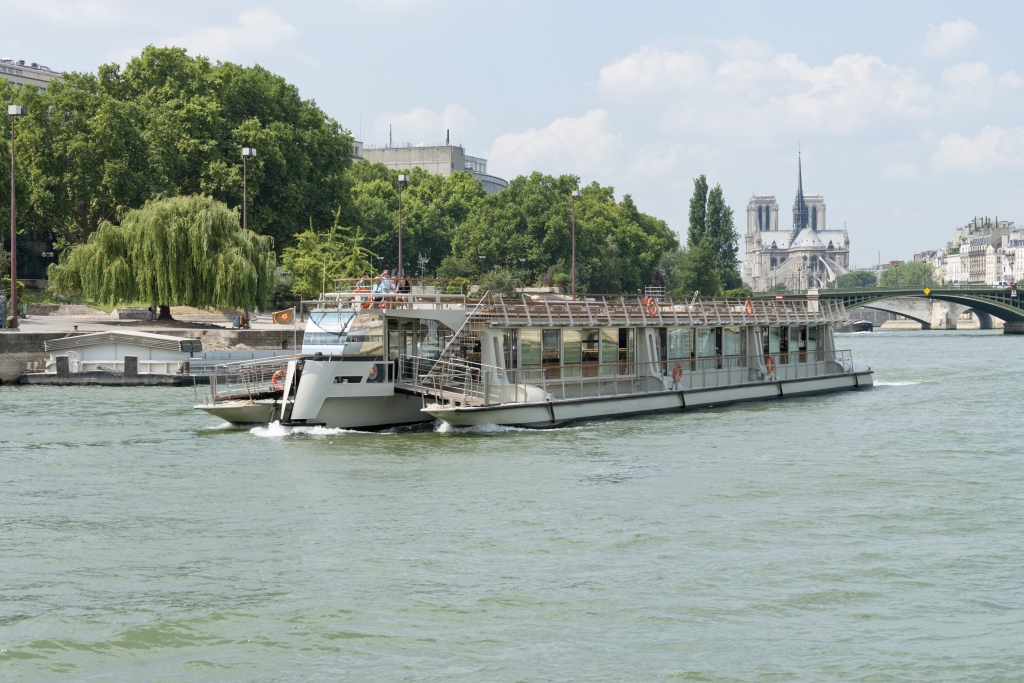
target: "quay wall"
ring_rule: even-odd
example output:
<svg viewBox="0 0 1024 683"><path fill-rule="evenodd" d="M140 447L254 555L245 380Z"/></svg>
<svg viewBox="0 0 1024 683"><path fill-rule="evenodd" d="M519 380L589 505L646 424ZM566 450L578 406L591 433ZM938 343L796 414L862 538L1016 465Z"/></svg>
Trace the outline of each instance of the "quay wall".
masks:
<svg viewBox="0 0 1024 683"><path fill-rule="evenodd" d="M169 329L146 329L152 332L186 338L201 339L205 350L215 347L227 348L242 345L257 350L295 350L294 340L301 348L302 330L293 336L293 330L182 329L173 328ZM18 383L21 377L26 374L26 363L43 362L46 357L44 343L50 340L79 335L83 333L2 331L0 335L0 383Z"/></svg>

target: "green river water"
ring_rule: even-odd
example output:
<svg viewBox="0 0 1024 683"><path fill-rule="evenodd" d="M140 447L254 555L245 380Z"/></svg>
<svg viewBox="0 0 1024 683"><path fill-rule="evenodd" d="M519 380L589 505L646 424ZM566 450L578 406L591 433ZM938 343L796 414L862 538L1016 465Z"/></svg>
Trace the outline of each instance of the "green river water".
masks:
<svg viewBox="0 0 1024 683"><path fill-rule="evenodd" d="M1019 413L1024 338L984 332L884 332L840 336L838 345L875 368L876 388L858 392L572 426L548 431L422 429L372 435L328 430L230 429L193 409L193 388L0 387L0 681L984 681L1024 681L1024 433Z"/></svg>

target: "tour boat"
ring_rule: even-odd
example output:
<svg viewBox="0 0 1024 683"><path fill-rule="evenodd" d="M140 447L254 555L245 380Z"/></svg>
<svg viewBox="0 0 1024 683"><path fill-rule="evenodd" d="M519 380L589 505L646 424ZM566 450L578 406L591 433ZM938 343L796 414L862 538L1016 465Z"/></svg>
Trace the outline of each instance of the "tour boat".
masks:
<svg viewBox="0 0 1024 683"><path fill-rule="evenodd" d="M439 294L338 292L324 296L309 314L301 351L293 356L219 366L210 374L210 392L196 408L235 424L280 424L370 430L441 420L455 426L491 424L542 428L582 420L684 410L742 402L804 396L872 386L872 370L834 346L833 325L848 318L841 302L810 297L783 299L693 299L680 302L658 297L489 294L476 298Z"/></svg>

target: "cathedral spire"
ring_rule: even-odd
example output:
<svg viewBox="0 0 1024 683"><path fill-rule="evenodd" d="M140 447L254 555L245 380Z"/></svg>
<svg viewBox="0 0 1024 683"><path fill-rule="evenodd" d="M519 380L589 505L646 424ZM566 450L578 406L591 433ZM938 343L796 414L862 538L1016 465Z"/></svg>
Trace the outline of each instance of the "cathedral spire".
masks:
<svg viewBox="0 0 1024 683"><path fill-rule="evenodd" d="M796 196L793 207L793 234L795 236L808 225L808 210L805 201L802 186L802 162L801 153L798 147L798 186Z"/></svg>

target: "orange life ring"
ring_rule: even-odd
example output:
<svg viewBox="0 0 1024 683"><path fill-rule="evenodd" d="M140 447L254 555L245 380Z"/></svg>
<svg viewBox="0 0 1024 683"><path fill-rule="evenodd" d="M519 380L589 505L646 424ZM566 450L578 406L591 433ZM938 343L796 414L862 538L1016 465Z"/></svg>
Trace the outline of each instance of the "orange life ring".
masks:
<svg viewBox="0 0 1024 683"><path fill-rule="evenodd" d="M277 370L272 377L271 384L271 388L278 391L283 390L283 387L278 384L278 380L286 375L286 371L282 369Z"/></svg>
<svg viewBox="0 0 1024 683"><path fill-rule="evenodd" d="M751 300L748 298L745 303L744 310L744 314L748 316L753 315L754 312Z"/></svg>
<svg viewBox="0 0 1024 683"><path fill-rule="evenodd" d="M680 364L677 362L672 370L672 378L675 383L677 383L681 381L683 374L683 370Z"/></svg>
<svg viewBox="0 0 1024 683"><path fill-rule="evenodd" d="M773 356L765 356L765 365L766 371L769 375L775 371L775 362Z"/></svg>
<svg viewBox="0 0 1024 683"><path fill-rule="evenodd" d="M658 316L659 312L657 303L653 297L646 297L645 307L647 316L652 318Z"/></svg>

